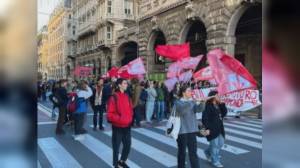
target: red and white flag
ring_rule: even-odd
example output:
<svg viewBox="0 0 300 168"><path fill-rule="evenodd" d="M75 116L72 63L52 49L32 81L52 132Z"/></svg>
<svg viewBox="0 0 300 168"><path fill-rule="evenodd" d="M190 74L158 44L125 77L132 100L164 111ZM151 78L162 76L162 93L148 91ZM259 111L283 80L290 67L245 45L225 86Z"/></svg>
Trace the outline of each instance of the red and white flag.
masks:
<svg viewBox="0 0 300 168"><path fill-rule="evenodd" d="M106 76L111 77L117 77L117 73L119 69L117 67L113 67L108 71Z"/></svg>
<svg viewBox="0 0 300 168"><path fill-rule="evenodd" d="M171 78L179 76L182 70L182 69L179 64L178 62L173 62L175 63L170 64L169 68L168 66L167 78Z"/></svg>
<svg viewBox="0 0 300 168"><path fill-rule="evenodd" d="M196 68L200 61L203 57L203 55L200 55L196 57L190 57L184 58L178 61L179 66L183 69L192 69L194 70Z"/></svg>
<svg viewBox="0 0 300 168"><path fill-rule="evenodd" d="M179 60L183 58L190 57L190 44L188 43L183 43L185 44L166 45L158 45L155 49L156 53L173 61L175 61Z"/></svg>
<svg viewBox="0 0 300 168"><path fill-rule="evenodd" d="M179 81L188 82L190 79L191 81L191 79L193 75L192 70L188 70L190 71L183 72L183 73L179 75Z"/></svg>
<svg viewBox="0 0 300 168"><path fill-rule="evenodd" d="M141 58L140 57L132 61L127 64L128 65L128 69L127 70L129 74L136 75L145 74L146 72L144 65L144 64Z"/></svg>
<svg viewBox="0 0 300 168"><path fill-rule="evenodd" d="M233 57L230 60L221 49L216 49L211 51L207 54L207 58L211 68L213 75L215 79L218 84L218 90L219 94L223 95L229 93L245 89L254 88L256 88L256 82L254 83L252 79L254 79L250 73L246 73L245 69L241 64L237 64L236 61ZM239 67L234 68L228 64L233 64L237 66ZM225 59L222 60L222 59L224 55ZM250 74L251 78L248 78ZM239 70L242 69L244 70Z"/></svg>
<svg viewBox="0 0 300 168"><path fill-rule="evenodd" d="M210 67L210 66L203 68L198 71L195 73L194 72L193 78L196 80L210 80L214 78L212 72L211 68Z"/></svg>
<svg viewBox="0 0 300 168"><path fill-rule="evenodd" d="M179 80L175 77L173 78L172 78L165 80L165 82L164 83L170 93L172 91L175 85L178 81Z"/></svg>

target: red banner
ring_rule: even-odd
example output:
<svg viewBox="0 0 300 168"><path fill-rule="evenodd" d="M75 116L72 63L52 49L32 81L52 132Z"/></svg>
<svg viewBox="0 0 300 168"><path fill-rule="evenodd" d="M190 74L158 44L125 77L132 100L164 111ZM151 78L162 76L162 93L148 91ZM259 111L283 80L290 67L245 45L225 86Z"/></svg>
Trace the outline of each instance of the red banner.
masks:
<svg viewBox="0 0 300 168"><path fill-rule="evenodd" d="M90 75L91 75L93 68L94 67L87 67L81 66L77 66L74 71L75 72L73 72L75 76L79 76L86 77Z"/></svg>

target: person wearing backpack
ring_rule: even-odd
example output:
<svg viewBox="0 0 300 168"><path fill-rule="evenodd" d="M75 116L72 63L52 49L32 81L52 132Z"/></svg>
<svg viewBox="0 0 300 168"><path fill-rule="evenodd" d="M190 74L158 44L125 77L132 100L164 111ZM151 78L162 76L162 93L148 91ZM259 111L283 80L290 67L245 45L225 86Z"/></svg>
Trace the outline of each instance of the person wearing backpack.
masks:
<svg viewBox="0 0 300 168"><path fill-rule="evenodd" d="M87 132L83 127L84 123L84 119L88 110L88 98L90 98L91 97L93 93L92 90L85 81L81 81L78 87L76 103L76 109L74 113L75 127L75 140L81 140L84 138L82 134L84 134Z"/></svg>
<svg viewBox="0 0 300 168"><path fill-rule="evenodd" d="M130 152L131 144L131 126L133 118L133 108L132 103L129 97L125 92L128 86L127 80L121 78L116 81L117 88L115 92L110 98L108 102L107 109L107 119L112 125L112 137L113 159L113 166L116 168L128 168L126 161ZM119 161L119 149L122 141L123 146L122 153Z"/></svg>

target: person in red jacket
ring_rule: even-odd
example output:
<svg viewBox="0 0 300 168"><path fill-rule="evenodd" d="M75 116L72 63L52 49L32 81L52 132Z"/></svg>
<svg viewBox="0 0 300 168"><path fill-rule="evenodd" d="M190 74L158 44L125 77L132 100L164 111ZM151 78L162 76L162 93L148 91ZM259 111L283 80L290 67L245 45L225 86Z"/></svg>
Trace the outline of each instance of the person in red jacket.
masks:
<svg viewBox="0 0 300 168"><path fill-rule="evenodd" d="M107 105L107 119L112 125L112 136L113 158L113 166L116 168L129 168L126 163L126 161L130 152L131 144L131 125L133 117L133 109L131 100L125 92L127 88L128 84L126 80L121 78L116 81L116 85L117 87L116 91L110 98ZM121 142L122 142L123 146L121 158L119 161L119 150Z"/></svg>

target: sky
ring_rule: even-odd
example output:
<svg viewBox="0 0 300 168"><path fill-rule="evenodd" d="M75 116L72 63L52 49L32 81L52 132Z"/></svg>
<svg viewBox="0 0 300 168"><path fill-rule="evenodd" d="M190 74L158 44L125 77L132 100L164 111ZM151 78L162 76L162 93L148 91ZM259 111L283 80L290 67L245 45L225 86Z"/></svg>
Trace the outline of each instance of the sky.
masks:
<svg viewBox="0 0 300 168"><path fill-rule="evenodd" d="M63 0L38 0L38 22L37 26L38 25L37 29L40 30L43 26L47 24L51 13L57 4Z"/></svg>

